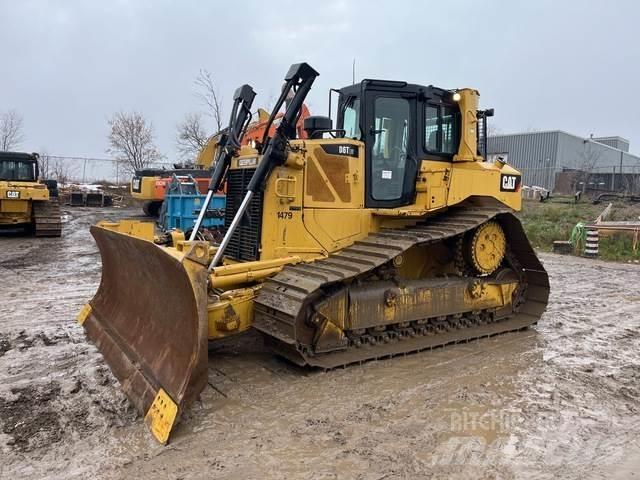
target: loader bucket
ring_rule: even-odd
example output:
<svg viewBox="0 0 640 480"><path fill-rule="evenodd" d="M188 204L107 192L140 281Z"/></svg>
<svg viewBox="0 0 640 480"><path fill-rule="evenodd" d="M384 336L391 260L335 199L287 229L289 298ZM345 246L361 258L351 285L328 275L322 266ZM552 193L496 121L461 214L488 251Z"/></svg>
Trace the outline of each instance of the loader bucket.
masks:
<svg viewBox="0 0 640 480"><path fill-rule="evenodd" d="M97 347L129 398L143 415L153 434L162 443L166 443L170 432L182 409L199 395L207 381L207 297L206 242L192 242L184 255L175 251L175 255L149 241L93 225L91 232L98 246L102 260L102 278L98 291L79 317L88 337Z"/></svg>

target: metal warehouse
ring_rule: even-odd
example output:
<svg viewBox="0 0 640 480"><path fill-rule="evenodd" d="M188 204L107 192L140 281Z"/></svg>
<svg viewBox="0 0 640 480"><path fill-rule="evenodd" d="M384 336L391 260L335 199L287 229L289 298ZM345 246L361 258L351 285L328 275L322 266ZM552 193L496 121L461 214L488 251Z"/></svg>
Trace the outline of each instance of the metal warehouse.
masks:
<svg viewBox="0 0 640 480"><path fill-rule="evenodd" d="M500 157L507 162L523 172L523 185L543 187L550 190L554 189L557 174L566 170L573 170L588 172L592 184L598 179L599 187L593 190L607 190L622 189L622 174L635 176L640 174L640 157L629 153L629 141L620 137L593 137L585 138L559 130L549 131L530 132L489 136L487 146L488 158L491 162ZM619 175L620 181L615 180Z"/></svg>

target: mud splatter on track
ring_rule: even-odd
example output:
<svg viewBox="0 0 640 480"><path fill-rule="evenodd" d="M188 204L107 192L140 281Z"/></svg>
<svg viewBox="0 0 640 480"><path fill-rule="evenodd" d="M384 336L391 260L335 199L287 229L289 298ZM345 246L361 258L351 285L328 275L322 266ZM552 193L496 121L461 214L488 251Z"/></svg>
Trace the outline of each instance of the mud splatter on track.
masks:
<svg viewBox="0 0 640 480"><path fill-rule="evenodd" d="M209 386L178 428L170 447L160 447L152 440L98 354L74 322L78 309L95 293L100 277L99 256L87 228L98 219L137 214L136 210L68 210L62 239L0 238L0 274L4 284L0 292L0 478L121 478L125 477L214 478L394 479L399 478L627 478L640 467L640 267L550 255L541 256L551 276L553 297L541 324L527 331L448 348L324 373L296 368L265 351L258 336L251 334L217 347L209 356Z"/></svg>

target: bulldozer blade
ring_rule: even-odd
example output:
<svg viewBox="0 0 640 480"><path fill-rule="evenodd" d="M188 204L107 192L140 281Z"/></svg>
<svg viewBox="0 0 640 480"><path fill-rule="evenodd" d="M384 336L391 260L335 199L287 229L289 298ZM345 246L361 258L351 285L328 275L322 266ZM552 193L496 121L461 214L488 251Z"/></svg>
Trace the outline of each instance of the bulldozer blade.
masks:
<svg viewBox="0 0 640 480"><path fill-rule="evenodd" d="M83 326L89 339L95 344L131 401L145 417L145 421L158 441L165 443L183 408L196 398L207 383L207 243L193 242L182 252L173 254L149 241L94 225L91 232L99 248L102 260L102 278L97 293L79 315L78 320Z"/></svg>

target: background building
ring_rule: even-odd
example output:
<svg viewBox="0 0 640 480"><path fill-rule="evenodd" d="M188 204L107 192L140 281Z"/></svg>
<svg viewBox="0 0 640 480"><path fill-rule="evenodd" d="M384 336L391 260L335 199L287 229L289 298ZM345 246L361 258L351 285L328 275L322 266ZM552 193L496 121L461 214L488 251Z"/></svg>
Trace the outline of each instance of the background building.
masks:
<svg viewBox="0 0 640 480"><path fill-rule="evenodd" d="M595 137L585 138L556 130L489 136L487 148L489 162L501 157L523 173L523 185L543 187L550 190L560 187L564 190L601 191L638 191L640 187L640 157L629 153L629 141L620 137ZM566 191L562 193L573 193Z"/></svg>

